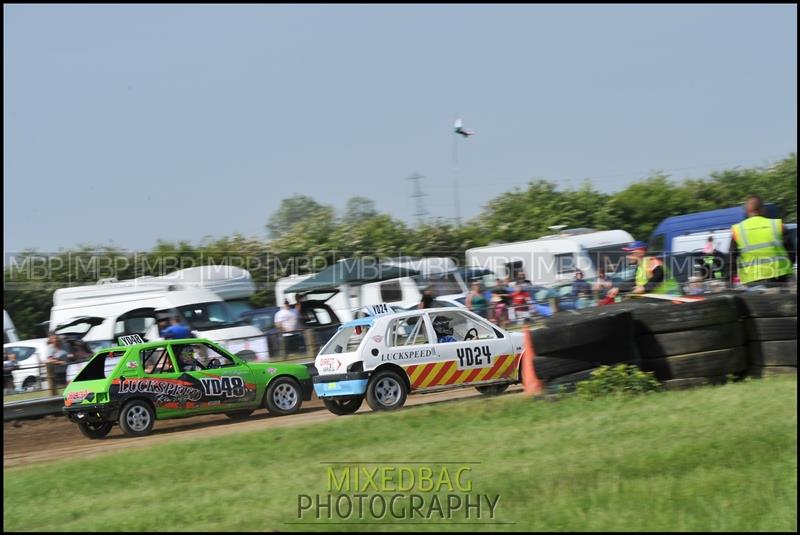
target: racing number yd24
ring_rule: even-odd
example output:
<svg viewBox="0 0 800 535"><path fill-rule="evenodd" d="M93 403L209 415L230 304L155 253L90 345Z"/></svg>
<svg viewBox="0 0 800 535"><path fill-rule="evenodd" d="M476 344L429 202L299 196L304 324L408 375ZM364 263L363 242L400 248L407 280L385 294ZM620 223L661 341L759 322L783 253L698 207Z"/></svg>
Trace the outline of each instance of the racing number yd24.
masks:
<svg viewBox="0 0 800 535"><path fill-rule="evenodd" d="M456 353L459 360L459 368L478 366L484 366L484 356L486 365L491 365L491 352L488 345L479 345L472 348L468 347L464 348L458 348Z"/></svg>

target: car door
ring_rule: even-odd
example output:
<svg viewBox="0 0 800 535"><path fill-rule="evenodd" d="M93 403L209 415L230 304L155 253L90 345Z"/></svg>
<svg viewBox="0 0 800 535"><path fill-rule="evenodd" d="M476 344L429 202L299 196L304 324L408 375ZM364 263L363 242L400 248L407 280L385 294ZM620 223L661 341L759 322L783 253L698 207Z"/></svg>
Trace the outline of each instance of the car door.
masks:
<svg viewBox="0 0 800 535"><path fill-rule="evenodd" d="M205 342L172 343L171 346L179 369L182 373L181 377L193 383L194 387L201 390L202 398L197 408L199 412L224 412L258 407L259 398L255 375L245 362L216 346Z"/></svg>
<svg viewBox="0 0 800 535"><path fill-rule="evenodd" d="M501 331L485 320L466 311L454 309L445 311L428 312L431 324L437 337L436 351L446 366L431 386L438 386L470 384L507 379L515 376L516 368L514 364L517 359L510 339Z"/></svg>
<svg viewBox="0 0 800 535"><path fill-rule="evenodd" d="M179 416L196 411L202 397L201 390L181 376L168 344L142 349L135 358L129 357L124 368L119 372L119 376L112 381L111 398L118 399L123 403L129 397L146 397L154 404L157 419Z"/></svg>
<svg viewBox="0 0 800 535"><path fill-rule="evenodd" d="M405 315L391 320L388 325L385 338L386 348L380 355L379 364L392 363L402 367L408 376L411 389L415 390L429 387L438 374L442 363L439 355L435 350L435 346L429 322L425 314L420 312L412 315Z"/></svg>

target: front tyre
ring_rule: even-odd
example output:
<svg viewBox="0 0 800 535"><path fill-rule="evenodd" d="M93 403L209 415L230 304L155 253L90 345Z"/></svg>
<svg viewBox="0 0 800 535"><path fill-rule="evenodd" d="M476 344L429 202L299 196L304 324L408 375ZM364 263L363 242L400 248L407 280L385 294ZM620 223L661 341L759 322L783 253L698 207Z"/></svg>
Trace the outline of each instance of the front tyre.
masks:
<svg viewBox="0 0 800 535"><path fill-rule="evenodd" d="M394 410L402 407L405 403L408 392L406 384L402 377L397 372L390 370L384 370L374 374L368 384L366 398L369 405L374 411Z"/></svg>
<svg viewBox="0 0 800 535"><path fill-rule="evenodd" d="M323 402L326 408L332 413L336 415L347 415L355 413L362 405L364 398L363 396L356 396L358 397L338 398L323 398Z"/></svg>
<svg viewBox="0 0 800 535"><path fill-rule="evenodd" d="M148 435L152 430L155 419L155 414L151 404L142 400L134 400L127 403L120 412L119 421L120 428L126 435L135 437Z"/></svg>
<svg viewBox="0 0 800 535"><path fill-rule="evenodd" d="M99 439L105 437L110 431L112 427L112 423L108 422L96 422L92 423L88 422L79 422L77 425L82 434L88 438L93 439Z"/></svg>
<svg viewBox="0 0 800 535"><path fill-rule="evenodd" d="M299 412L302 404L302 393L300 385L294 378L288 377L280 377L275 379L270 383L266 393L266 404L269 412L278 416L290 415Z"/></svg>
<svg viewBox="0 0 800 535"><path fill-rule="evenodd" d="M501 394L507 390L510 385L507 383L505 384L497 384L493 385L477 386L476 388L480 394L488 396L496 396Z"/></svg>

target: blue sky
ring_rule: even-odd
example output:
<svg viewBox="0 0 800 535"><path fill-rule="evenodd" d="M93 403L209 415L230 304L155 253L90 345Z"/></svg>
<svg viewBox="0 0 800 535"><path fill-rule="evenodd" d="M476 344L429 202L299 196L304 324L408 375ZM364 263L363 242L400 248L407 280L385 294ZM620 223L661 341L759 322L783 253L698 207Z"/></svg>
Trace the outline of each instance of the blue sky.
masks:
<svg viewBox="0 0 800 535"><path fill-rule="evenodd" d="M415 209L409 175L420 171L426 209L435 217L453 218L453 120L458 116L478 134L458 144L462 217L473 217L490 198L539 177L574 188L587 178L601 191L615 191L660 169L678 178L703 176L714 169L765 164L797 150L797 8L793 5L546 6L542 5L243 5L103 6L5 5L4 16L4 250L34 247L47 251L88 243L147 250L159 239L195 241L237 233L266 237L264 223L284 197L300 192L341 209L351 195L374 198L378 208L411 223Z"/></svg>

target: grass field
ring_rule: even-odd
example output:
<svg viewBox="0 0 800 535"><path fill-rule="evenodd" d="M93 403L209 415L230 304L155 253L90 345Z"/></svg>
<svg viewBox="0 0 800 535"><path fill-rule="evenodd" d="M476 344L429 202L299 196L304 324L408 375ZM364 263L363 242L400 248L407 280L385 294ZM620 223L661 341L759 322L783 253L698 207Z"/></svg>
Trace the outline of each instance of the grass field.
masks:
<svg viewBox="0 0 800 535"><path fill-rule="evenodd" d="M467 400L407 409L395 413L360 415L305 427L278 428L201 440L183 440L146 449L132 449L96 457L9 469L4 472L4 530L258 530L476 530L577 531L795 531L797 527L797 378L780 377L687 391L661 393L635 399L535 401L517 395ZM298 522L298 494L327 494L326 470L334 460L353 463L380 462L395 466L400 462L470 464L473 493L500 495L494 519L481 519L485 525L466 525L463 514L444 522L413 524L395 519L388 525L340 523L319 526Z"/></svg>

